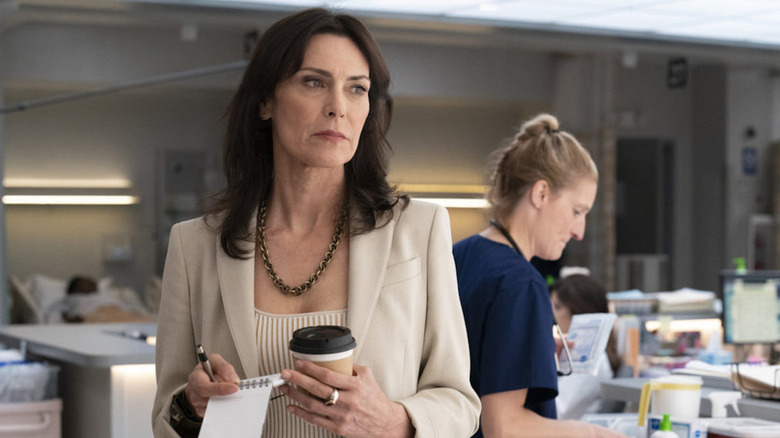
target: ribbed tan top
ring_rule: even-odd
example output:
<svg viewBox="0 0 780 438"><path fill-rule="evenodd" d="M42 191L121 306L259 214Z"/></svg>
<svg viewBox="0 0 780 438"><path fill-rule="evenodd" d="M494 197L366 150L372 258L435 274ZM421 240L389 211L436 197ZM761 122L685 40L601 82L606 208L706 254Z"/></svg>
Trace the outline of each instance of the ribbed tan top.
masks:
<svg viewBox="0 0 780 438"><path fill-rule="evenodd" d="M294 331L300 328L317 325L337 325L344 326L346 322L347 309L342 310L297 314L271 314L255 309L255 316L256 336L259 358L259 371L260 375L279 373L283 369L293 369L293 363L292 356L288 349L288 344ZM273 398L280 394L276 389L272 392L262 437L267 438L332 438L338 436L319 427L315 426L288 412L285 407L292 402L288 397Z"/></svg>

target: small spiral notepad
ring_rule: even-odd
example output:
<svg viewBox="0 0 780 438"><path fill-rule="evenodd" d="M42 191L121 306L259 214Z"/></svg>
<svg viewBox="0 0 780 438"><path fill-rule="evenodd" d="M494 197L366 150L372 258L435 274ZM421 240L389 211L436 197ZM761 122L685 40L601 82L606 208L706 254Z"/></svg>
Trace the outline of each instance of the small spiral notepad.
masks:
<svg viewBox="0 0 780 438"><path fill-rule="evenodd" d="M265 376L242 380L239 384L239 391L233 394L225 396L214 396L209 400L199 436L203 438L219 438L228 436L232 438L256 438L260 436L266 416L270 395L273 388L284 383L279 374Z"/></svg>

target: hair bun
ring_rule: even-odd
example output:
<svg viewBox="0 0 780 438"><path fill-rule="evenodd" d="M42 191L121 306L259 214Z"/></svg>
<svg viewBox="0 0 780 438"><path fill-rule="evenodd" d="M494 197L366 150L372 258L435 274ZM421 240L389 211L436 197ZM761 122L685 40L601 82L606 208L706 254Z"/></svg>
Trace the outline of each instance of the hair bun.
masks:
<svg viewBox="0 0 780 438"><path fill-rule="evenodd" d="M557 118L552 115L543 113L536 116L522 125L516 137L518 140L523 141L536 137L544 133L548 134L557 133L559 132L559 124Z"/></svg>

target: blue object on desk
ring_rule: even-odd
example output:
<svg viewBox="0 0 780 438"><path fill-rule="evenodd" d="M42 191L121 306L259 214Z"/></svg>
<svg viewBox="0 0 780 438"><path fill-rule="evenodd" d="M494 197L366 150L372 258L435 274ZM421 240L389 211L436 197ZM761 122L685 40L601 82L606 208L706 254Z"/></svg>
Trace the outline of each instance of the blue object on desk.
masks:
<svg viewBox="0 0 780 438"><path fill-rule="evenodd" d="M626 299L639 299L646 298L646 296L641 290L635 289L631 289L631 290L611 292L607 293L607 297L609 300Z"/></svg>
<svg viewBox="0 0 780 438"><path fill-rule="evenodd" d="M720 350L718 351L713 351L709 352L705 351L700 351L698 356L699 360L715 365L726 365L732 363L733 359L732 352L725 350Z"/></svg>

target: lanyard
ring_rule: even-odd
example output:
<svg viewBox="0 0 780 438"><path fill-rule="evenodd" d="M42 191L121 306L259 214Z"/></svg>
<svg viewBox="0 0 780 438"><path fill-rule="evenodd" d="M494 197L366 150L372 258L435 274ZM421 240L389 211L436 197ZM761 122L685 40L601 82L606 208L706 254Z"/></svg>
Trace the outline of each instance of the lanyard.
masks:
<svg viewBox="0 0 780 438"><path fill-rule="evenodd" d="M567 341L554 316L553 317L553 326L557 331L563 345L563 349L567 354L569 368L566 372L560 370L559 360L557 356L555 357L557 373L559 376L563 376L571 374L573 368L571 356L567 343ZM518 245L506 228L497 221L491 219L489 223L494 227L506 238L519 256L524 257Z"/></svg>
<svg viewBox="0 0 780 438"><path fill-rule="evenodd" d="M519 247L516 242L508 231L497 221L491 219L489 223L494 227L506 238L517 253L522 257L524 257Z"/></svg>

